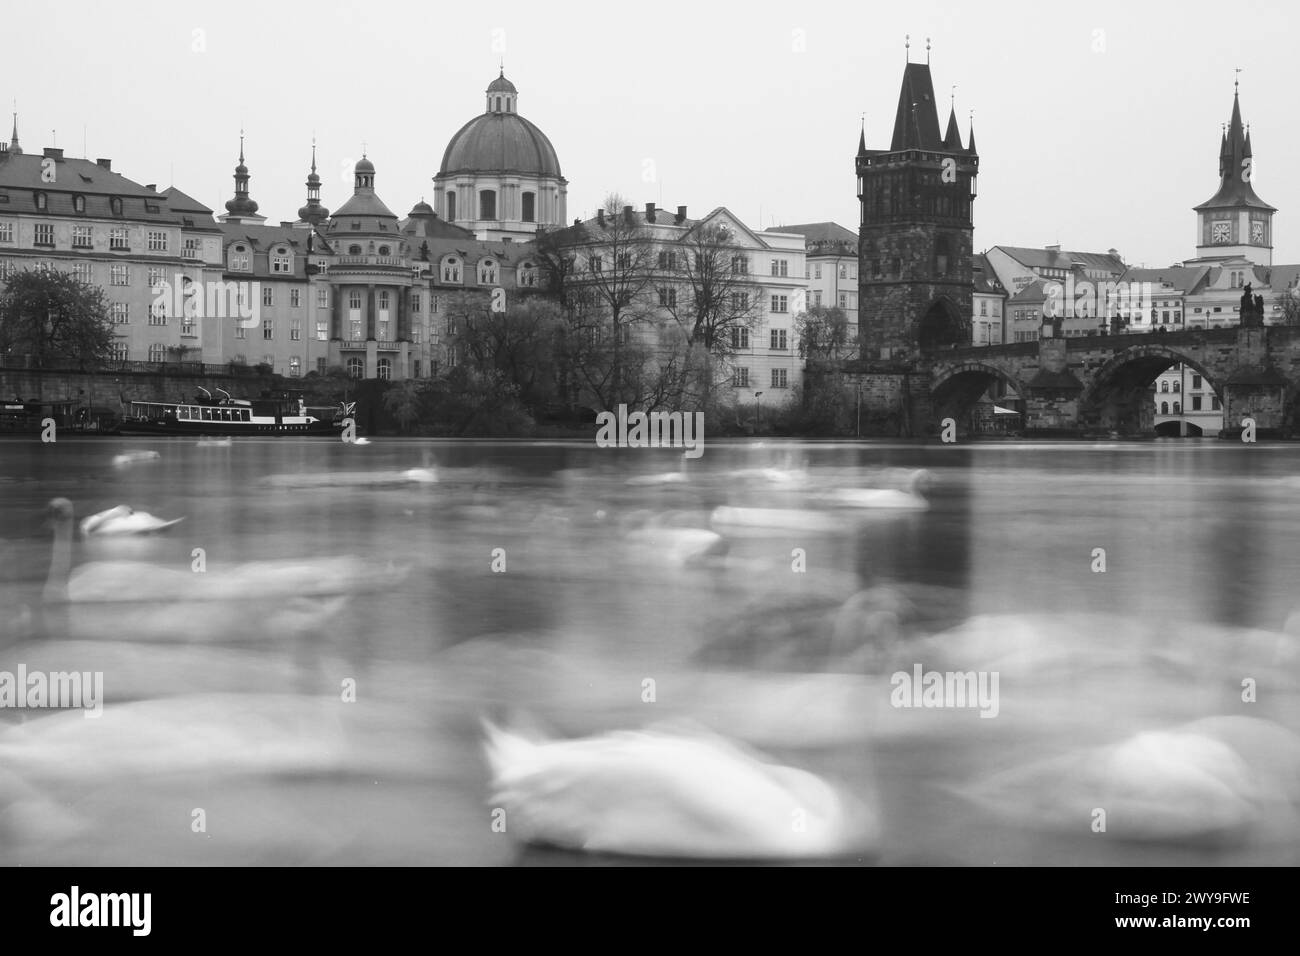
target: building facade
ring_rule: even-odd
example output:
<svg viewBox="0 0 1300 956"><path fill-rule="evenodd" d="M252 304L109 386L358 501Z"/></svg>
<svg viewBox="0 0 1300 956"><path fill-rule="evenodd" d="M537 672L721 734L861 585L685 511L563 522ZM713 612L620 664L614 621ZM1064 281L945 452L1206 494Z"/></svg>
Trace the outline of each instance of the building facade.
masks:
<svg viewBox="0 0 1300 956"><path fill-rule="evenodd" d="M844 313L848 327L847 341L855 346L853 351L858 353L858 237L850 230L834 222L824 222L774 227L764 232L802 235L805 239L805 265L807 284L807 308L838 308Z"/></svg>

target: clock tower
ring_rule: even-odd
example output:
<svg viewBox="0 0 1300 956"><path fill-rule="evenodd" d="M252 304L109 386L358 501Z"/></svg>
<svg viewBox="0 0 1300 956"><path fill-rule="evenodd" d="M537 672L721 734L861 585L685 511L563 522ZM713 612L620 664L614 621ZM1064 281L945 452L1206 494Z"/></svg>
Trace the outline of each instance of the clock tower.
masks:
<svg viewBox="0 0 1300 956"><path fill-rule="evenodd" d="M1220 185L1214 197L1196 207L1198 232L1197 252L1198 260L1218 260L1230 258L1244 258L1257 265L1272 266L1272 218L1277 209L1259 199L1253 188L1253 158L1249 131L1243 129L1238 96L1235 90L1231 118L1221 140L1219 167Z"/></svg>

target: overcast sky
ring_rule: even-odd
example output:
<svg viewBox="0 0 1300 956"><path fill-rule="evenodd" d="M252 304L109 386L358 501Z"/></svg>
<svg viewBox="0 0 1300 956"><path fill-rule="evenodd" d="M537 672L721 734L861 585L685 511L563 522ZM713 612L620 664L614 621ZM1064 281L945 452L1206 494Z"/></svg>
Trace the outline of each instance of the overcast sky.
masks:
<svg viewBox="0 0 1300 956"><path fill-rule="evenodd" d="M1116 247L1130 263L1158 266L1195 255L1194 206L1215 193L1220 126L1230 117L1235 67L1240 67L1243 118L1252 126L1256 192L1277 208L1274 262L1300 262L1300 190L1292 170L1300 170L1294 5L1244 2L1231 9L1211 2L909 4L719 2L446 4L434 2L197 3L64 1L56 5L26 4L5 9L0 99L17 101L23 149L59 145L75 155L104 156L136 182L176 185L219 211L231 196L240 127L244 126L252 195L270 221L297 219L315 133L325 205L337 209L351 192L351 167L364 143L377 168L376 191L399 216L428 196L449 137L481 110L502 49L506 74L520 89L520 112L550 136L569 184L568 216L590 215L608 192L700 213L724 204L754 227L833 219L855 230L858 219L853 160L863 112L869 148L888 147L909 32L913 61L924 61L927 35L943 121L952 84L964 137L972 108L981 163L974 246L1052 244L1091 252Z"/></svg>

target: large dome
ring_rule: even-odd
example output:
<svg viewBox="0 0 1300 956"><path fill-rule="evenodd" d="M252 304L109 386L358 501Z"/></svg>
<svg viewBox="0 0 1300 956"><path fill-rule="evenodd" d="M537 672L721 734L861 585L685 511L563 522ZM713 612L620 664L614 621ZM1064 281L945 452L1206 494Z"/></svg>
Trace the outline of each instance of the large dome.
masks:
<svg viewBox="0 0 1300 956"><path fill-rule="evenodd" d="M451 138L444 155L438 175L469 173L505 173L562 178L556 151L545 134L531 122L512 112L487 112L469 121Z"/></svg>

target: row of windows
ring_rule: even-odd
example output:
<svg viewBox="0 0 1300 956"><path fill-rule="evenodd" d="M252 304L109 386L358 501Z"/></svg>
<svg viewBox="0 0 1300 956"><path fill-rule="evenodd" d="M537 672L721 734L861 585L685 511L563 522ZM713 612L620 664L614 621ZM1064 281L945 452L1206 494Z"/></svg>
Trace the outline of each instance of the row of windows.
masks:
<svg viewBox="0 0 1300 956"><path fill-rule="evenodd" d="M857 279L857 270L855 265L848 265L843 263L839 265L839 279ZM814 263L810 266L806 264L805 278L810 278L822 279L822 263ZM812 276L809 275L809 267L812 271Z"/></svg>
<svg viewBox="0 0 1300 956"><path fill-rule="evenodd" d="M1182 414L1181 402L1175 401L1171 404L1163 400L1160 404L1160 414ZM1191 406L1189 410L1194 412L1203 410L1203 397L1194 395L1191 400ZM1211 396L1210 411L1221 411L1221 400L1216 396Z"/></svg>
<svg viewBox="0 0 1300 956"><path fill-rule="evenodd" d="M34 207L39 211L48 211L49 196L47 192L39 191L33 194ZM73 195L72 200L73 211L78 214L84 214L86 210L86 201L84 195ZM121 197L109 197L111 215L121 216L123 212L123 205ZM155 204L146 202L145 207L146 212L158 213L161 207Z"/></svg>
<svg viewBox="0 0 1300 956"><path fill-rule="evenodd" d="M71 249L93 249L95 245L94 229L88 225L76 225L72 227ZM33 246L54 248L56 244L54 223L35 223L33 227ZM129 230L125 227L110 227L107 234L109 250L129 251ZM146 246L149 252L168 252L170 244L169 232L148 230L146 234ZM0 243L11 244L16 243L16 231L13 222L0 222ZM186 256L198 258L198 240L194 238L185 238Z"/></svg>
<svg viewBox="0 0 1300 956"><path fill-rule="evenodd" d="M497 196L495 190L485 189L478 192L479 220L497 220ZM535 193L528 191L521 193L521 222L536 222L536 200ZM449 189L446 193L446 219L454 222L457 218L457 193Z"/></svg>
<svg viewBox="0 0 1300 956"><path fill-rule="evenodd" d="M751 387L750 369L743 367L734 368L733 381L733 387L744 388ZM788 376L786 368L770 369L771 376L770 387L775 388L788 388Z"/></svg>

